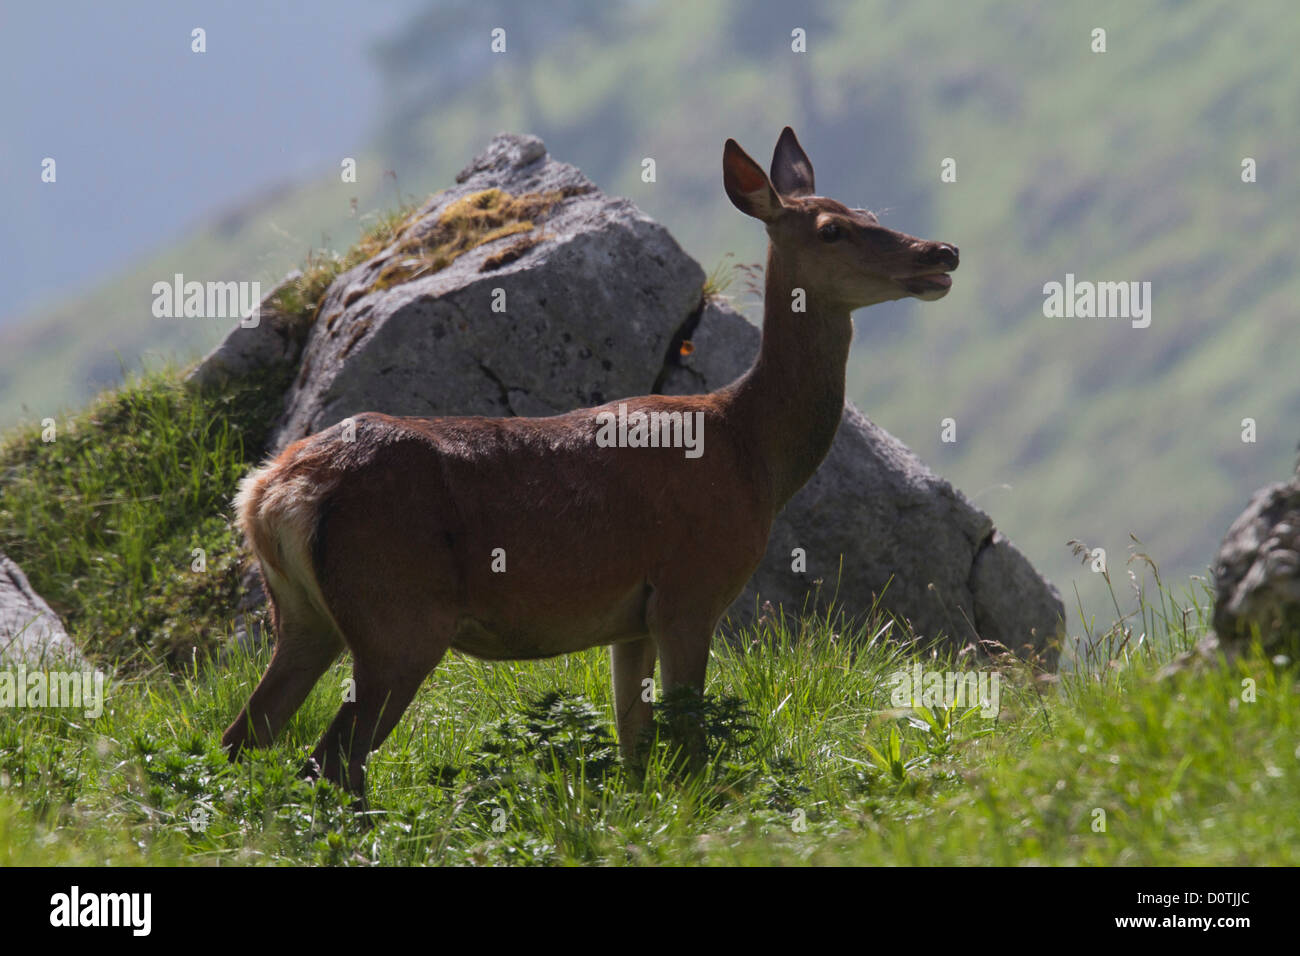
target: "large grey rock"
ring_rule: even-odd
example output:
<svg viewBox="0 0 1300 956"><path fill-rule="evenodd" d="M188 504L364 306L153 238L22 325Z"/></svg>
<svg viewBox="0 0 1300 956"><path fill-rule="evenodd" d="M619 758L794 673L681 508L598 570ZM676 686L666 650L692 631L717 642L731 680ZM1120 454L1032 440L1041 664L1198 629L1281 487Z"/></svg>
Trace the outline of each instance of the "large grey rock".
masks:
<svg viewBox="0 0 1300 956"><path fill-rule="evenodd" d="M0 666L9 667L21 663L34 666L80 665L81 657L59 620L42 597L33 590L20 567L4 554L0 554Z"/></svg>
<svg viewBox="0 0 1300 956"><path fill-rule="evenodd" d="M1300 469L1290 482L1271 485L1257 492L1241 515L1231 525L1220 548L1214 566L1215 597L1214 628L1222 645L1247 644L1256 628L1265 651L1300 654Z"/></svg>
<svg viewBox="0 0 1300 956"><path fill-rule="evenodd" d="M367 409L402 415L549 415L652 390L674 332L698 308L705 274L666 231L626 200L604 196L576 167L548 160L543 143L533 136L500 136L457 177L458 185L435 196L417 215L422 230L430 233L447 207L468 196L494 187L513 195L568 194L536 221L533 238L543 239L510 262L494 267L489 260L522 241L518 233L472 249L438 272L380 290L381 276L405 256L398 243L337 278L328 292L304 350L302 372L287 397L285 418L273 442L278 447ZM494 302L504 302L505 311L493 311Z"/></svg>
<svg viewBox="0 0 1300 956"><path fill-rule="evenodd" d="M323 301L272 444L277 448L363 410L403 415L545 415L655 391L682 395L716 389L744 372L759 348L760 332L721 301L702 301L703 271L665 231L625 200L604 196L574 167L548 159L542 142L534 137L502 135L460 175L457 186L431 199L401 241L336 279ZM829 458L777 519L763 565L731 610L732 623L749 622L764 601L793 612L834 599L843 610L859 616L876 603L909 621L921 635L968 644L979 636L1019 651L1026 644L1042 649L1056 635L1064 611L1058 593L994 527L990 518L929 470L902 444L848 405ZM411 236L432 235L451 204L493 187L513 195L560 194L563 198L533 220L536 228L522 241L518 233L470 250L442 269L395 285L383 278L410 261ZM794 548L805 549L806 571L791 571ZM506 312L492 311L493 299L504 292ZM679 348L688 337L694 350Z"/></svg>

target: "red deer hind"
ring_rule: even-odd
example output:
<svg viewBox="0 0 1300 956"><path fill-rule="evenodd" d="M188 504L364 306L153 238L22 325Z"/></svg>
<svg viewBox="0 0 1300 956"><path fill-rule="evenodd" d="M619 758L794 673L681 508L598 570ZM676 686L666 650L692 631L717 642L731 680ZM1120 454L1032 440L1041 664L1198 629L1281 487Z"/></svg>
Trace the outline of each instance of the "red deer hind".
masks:
<svg viewBox="0 0 1300 956"><path fill-rule="evenodd" d="M297 442L243 480L235 504L240 524L261 567L271 604L277 643L268 670L222 741L234 761L245 746L268 746L344 647L352 653L356 699L344 702L306 768L363 795L365 758L387 738L424 680L450 648L491 660L536 659L610 644L617 726L622 752L630 757L651 710L641 693L659 658L664 693L683 686L703 692L710 642L719 620L761 562L774 518L825 458L842 416L853 309L908 296L931 301L946 295L959 258L956 247L884 229L873 214L815 194L813 166L788 127L777 143L769 175L731 139L723 154L724 188L737 209L764 222L769 238L761 350L751 368L734 383L707 395L638 397L546 418L400 418L371 413L356 416L352 442L337 425ZM639 414L694 447L631 447L610 437Z"/></svg>

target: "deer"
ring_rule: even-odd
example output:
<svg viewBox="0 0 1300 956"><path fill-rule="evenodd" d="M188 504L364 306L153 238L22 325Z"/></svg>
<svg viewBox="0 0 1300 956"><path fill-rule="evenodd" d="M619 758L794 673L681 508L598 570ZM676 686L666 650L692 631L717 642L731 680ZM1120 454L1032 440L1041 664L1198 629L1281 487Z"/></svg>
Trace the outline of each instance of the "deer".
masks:
<svg viewBox="0 0 1300 956"><path fill-rule="evenodd" d="M752 366L736 381L707 395L646 395L548 417L395 417L373 412L353 416L349 441L342 422L294 443L241 481L234 503L238 524L260 567L276 642L268 668L221 742L233 763L247 747L268 747L343 650L351 651L354 686L301 772L309 778L325 778L365 800L365 762L387 737L449 648L488 661L540 659L609 645L615 718L621 756L635 765L639 736L653 718L649 693L657 660L664 697L680 688L703 694L713 632L762 561L774 519L826 458L843 414L853 310L902 297L934 302L949 293L958 247L889 230L870 212L815 194L813 165L788 126L777 141L769 174L731 138L723 146L723 186L734 207L765 224L768 237L761 346ZM689 416L705 430L696 456L661 442L655 448L597 441L620 404L627 415Z"/></svg>

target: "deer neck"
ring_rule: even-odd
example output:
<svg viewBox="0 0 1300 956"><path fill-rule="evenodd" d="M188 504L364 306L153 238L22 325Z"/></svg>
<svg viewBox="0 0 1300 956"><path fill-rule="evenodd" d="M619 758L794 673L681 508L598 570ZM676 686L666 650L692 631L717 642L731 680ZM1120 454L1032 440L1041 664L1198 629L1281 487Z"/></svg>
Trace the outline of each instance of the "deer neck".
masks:
<svg viewBox="0 0 1300 956"><path fill-rule="evenodd" d="M769 245L765 283L764 316L760 351L752 367L733 387L736 410L770 478L775 514L813 474L830 449L844 409L846 365L853 332L849 306L824 299L796 273L773 246ZM794 312L795 289L803 289L805 311Z"/></svg>

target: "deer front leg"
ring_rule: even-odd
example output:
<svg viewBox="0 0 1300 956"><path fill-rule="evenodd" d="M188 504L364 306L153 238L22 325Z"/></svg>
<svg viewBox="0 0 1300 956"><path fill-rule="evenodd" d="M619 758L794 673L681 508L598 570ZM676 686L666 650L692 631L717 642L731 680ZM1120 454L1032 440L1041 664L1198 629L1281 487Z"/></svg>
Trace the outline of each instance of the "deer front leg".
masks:
<svg viewBox="0 0 1300 956"><path fill-rule="evenodd" d="M644 682L653 677L656 655L656 648L652 638L646 637L610 646L615 712L620 750L625 761L635 762L642 730L649 724L651 715L652 686Z"/></svg>
<svg viewBox="0 0 1300 956"><path fill-rule="evenodd" d="M703 616L691 609L679 615L671 613L661 604L653 608L649 617L652 627L652 636L659 651L663 700L673 697L680 707L685 704L685 709L673 715L669 725L675 746L681 747L691 765L697 766L705 757L704 727L699 726L689 701L692 696L698 700L703 698L711 640L718 621L718 615Z"/></svg>
<svg viewBox="0 0 1300 956"><path fill-rule="evenodd" d="M657 594L652 598L647 617L651 628L651 635L657 647L660 661L662 694L666 696L681 687L689 687L698 694L703 695L711 641L718 622L719 614L702 615L690 607L681 612L671 608Z"/></svg>

